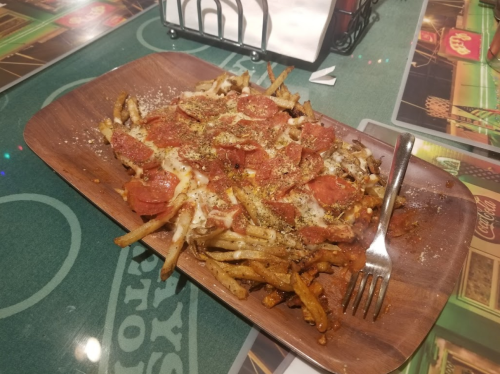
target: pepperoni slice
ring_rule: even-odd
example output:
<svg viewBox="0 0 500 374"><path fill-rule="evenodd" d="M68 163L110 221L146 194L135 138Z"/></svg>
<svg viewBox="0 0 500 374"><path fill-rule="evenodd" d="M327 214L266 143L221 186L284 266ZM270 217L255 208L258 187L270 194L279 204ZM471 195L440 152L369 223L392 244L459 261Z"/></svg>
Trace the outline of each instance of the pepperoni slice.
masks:
<svg viewBox="0 0 500 374"><path fill-rule="evenodd" d="M226 175L222 162L219 160L214 160L207 165L209 173L209 182L207 188L211 191L215 193L226 202L230 202L229 197L225 191L234 185L233 181Z"/></svg>
<svg viewBox="0 0 500 374"><path fill-rule="evenodd" d="M267 97L260 95L247 95L249 96L239 97L237 103L237 110L242 113L252 118L261 119L265 119L271 117L278 112L279 108L275 102Z"/></svg>
<svg viewBox="0 0 500 374"><path fill-rule="evenodd" d="M305 123L302 130L301 137L301 142L304 147L309 149L315 152L321 152L329 149L335 140L335 133L333 127L322 127L324 126L309 123Z"/></svg>
<svg viewBox="0 0 500 374"><path fill-rule="evenodd" d="M183 122L187 123L195 121L194 119L185 113L177 106L171 106L173 105L162 108L160 108L149 113L143 120L143 124L148 124L152 123L156 121L171 122Z"/></svg>
<svg viewBox="0 0 500 374"><path fill-rule="evenodd" d="M216 147L217 156L224 164L227 168L236 170L241 171L245 168L245 159L246 155L244 150L239 148L231 147Z"/></svg>
<svg viewBox="0 0 500 374"><path fill-rule="evenodd" d="M325 207L337 208L341 206L345 206L357 200L361 197L358 189L353 185L340 177L328 175L324 175L316 178L308 184L313 193L313 195L320 204Z"/></svg>
<svg viewBox="0 0 500 374"><path fill-rule="evenodd" d="M159 171L154 169L145 171L144 178L147 182L134 179L124 185L127 196L127 200L131 208L140 215L154 215L163 212L167 209L168 203L172 198L179 180L177 176L167 171Z"/></svg>
<svg viewBox="0 0 500 374"><path fill-rule="evenodd" d="M127 195L127 201L132 210L133 210L140 215L154 215L163 212L167 209L168 204L166 201L162 201L164 196L161 196L161 193L157 193L147 186L138 180L136 179L126 183L124 187Z"/></svg>
<svg viewBox="0 0 500 374"><path fill-rule="evenodd" d="M135 163L139 163L148 161L154 153L152 149L142 143L130 135L120 130L114 130L111 140L111 144L115 152L116 152L126 157Z"/></svg>
<svg viewBox="0 0 500 374"><path fill-rule="evenodd" d="M245 216L244 210L242 209L238 212L237 212L233 218L232 230L237 233L241 234L242 235L246 235L246 227L248 226L249 222L247 218Z"/></svg>
<svg viewBox="0 0 500 374"><path fill-rule="evenodd" d="M300 181L300 171L287 156L280 156L270 159L263 163L257 171L255 179L260 186L264 187L265 191L269 196L273 196L278 199L284 195Z"/></svg>
<svg viewBox="0 0 500 374"><path fill-rule="evenodd" d="M152 141L157 147L163 148L171 146L176 147L187 142L193 142L193 135L194 135L186 124L175 122L155 121L147 126L148 135L145 140Z"/></svg>
<svg viewBox="0 0 500 374"><path fill-rule="evenodd" d="M301 183L306 183L314 179L320 174L324 167L324 162L322 157L317 153L304 150L302 153L302 157L299 166L302 174Z"/></svg>
<svg viewBox="0 0 500 374"><path fill-rule="evenodd" d="M274 144L278 138L283 132L285 128L285 124L275 123L270 126L269 122L260 120L249 120L243 119L238 121L236 125L226 130L230 132L237 137L243 139L257 142L264 146Z"/></svg>
<svg viewBox="0 0 500 374"><path fill-rule="evenodd" d="M272 117L267 119L266 121L268 126L283 126L288 124L288 120L292 117L286 112L278 112Z"/></svg>
<svg viewBox="0 0 500 374"><path fill-rule="evenodd" d="M296 209L294 205L290 203L278 202L270 201L266 201L265 204L269 206L269 207L277 216L281 218L287 223L291 225L295 225L295 218L297 213Z"/></svg>
<svg viewBox="0 0 500 374"><path fill-rule="evenodd" d="M294 143L293 142L286 146L284 151L285 153L296 166L298 166L301 161L302 157L302 147L300 144Z"/></svg>
<svg viewBox="0 0 500 374"><path fill-rule="evenodd" d="M262 146L254 142L252 142L248 144L250 144L254 145L256 149L249 151L246 152L245 163L245 167L253 169L258 169L265 162L269 159L269 156Z"/></svg>
<svg viewBox="0 0 500 374"><path fill-rule="evenodd" d="M201 152L200 154L200 150L197 146L190 144L182 144L177 150L179 156L182 161L186 163L190 166L197 169L202 171L208 174L209 170L209 165L213 160L207 159Z"/></svg>
<svg viewBox="0 0 500 374"><path fill-rule="evenodd" d="M214 98L206 96L199 95L181 99L178 105L180 109L190 116L200 121L204 121L228 112L227 102L227 98Z"/></svg>
<svg viewBox="0 0 500 374"><path fill-rule="evenodd" d="M146 170L144 174L144 178L153 189L160 191L165 194L166 199L164 200L169 201L173 197L175 190L180 181L178 177L174 174L164 170L153 169L149 170Z"/></svg>

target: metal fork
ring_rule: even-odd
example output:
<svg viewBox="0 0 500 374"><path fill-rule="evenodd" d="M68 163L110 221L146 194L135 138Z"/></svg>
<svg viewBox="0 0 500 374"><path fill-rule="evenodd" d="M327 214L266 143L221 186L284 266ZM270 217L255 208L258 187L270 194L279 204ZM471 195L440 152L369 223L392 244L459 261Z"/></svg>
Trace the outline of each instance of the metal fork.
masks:
<svg viewBox="0 0 500 374"><path fill-rule="evenodd" d="M361 280L357 294L352 307L352 313L355 314L358 307L369 276L372 276L371 282L366 302L364 308L364 318L366 316L373 297L378 278L382 278L381 285L377 301L373 318L375 320L380 312L390 278L392 269L392 262L387 252L385 240L388 227L395 201L403 180L404 176L411 154L415 138L412 134L404 133L399 136L395 146L393 159L380 214L379 222L376 233L372 242L366 253L366 263L363 269L352 274L346 292L342 301L342 306L345 313L354 289L360 272L364 274Z"/></svg>

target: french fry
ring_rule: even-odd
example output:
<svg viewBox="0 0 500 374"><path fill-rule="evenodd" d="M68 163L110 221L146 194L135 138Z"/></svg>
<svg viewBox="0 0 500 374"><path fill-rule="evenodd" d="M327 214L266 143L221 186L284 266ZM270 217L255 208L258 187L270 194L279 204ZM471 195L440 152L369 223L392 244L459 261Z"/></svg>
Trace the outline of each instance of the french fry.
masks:
<svg viewBox="0 0 500 374"><path fill-rule="evenodd" d="M280 246L272 246L256 245L248 244L244 242L235 242L219 239L212 239L207 242L207 246L212 247L216 247L229 250L250 250L262 252L273 255L279 257L283 257L287 256L287 252L286 247Z"/></svg>
<svg viewBox="0 0 500 374"><path fill-rule="evenodd" d="M268 96L268 98L274 101L279 107L287 109L293 109L295 106L295 102L281 97Z"/></svg>
<svg viewBox="0 0 500 374"><path fill-rule="evenodd" d="M347 259L345 255L340 251L336 251L321 249L314 252L308 257L303 258L299 265L302 269L306 269L319 262L328 262L334 265L338 266L342 266L347 263Z"/></svg>
<svg viewBox="0 0 500 374"><path fill-rule="evenodd" d="M233 278L226 273L214 260L208 259L206 262L206 266L209 271L214 275L216 279L234 295L239 299L242 300L246 299L248 296L248 291L243 287Z"/></svg>
<svg viewBox="0 0 500 374"><path fill-rule="evenodd" d="M255 225L262 225L275 227L279 230L284 230L289 229L289 225L284 222L261 201L258 197L253 194L251 189L249 188L242 189L242 188L233 187L233 193L238 201L244 206ZM250 234L247 230L247 234L254 236L258 236L256 235Z"/></svg>
<svg viewBox="0 0 500 374"><path fill-rule="evenodd" d="M294 248L301 249L303 248L303 245L291 235L284 235L277 231L276 230L258 226L248 225L246 229L247 234L259 238L264 239L270 243L282 244L283 245Z"/></svg>
<svg viewBox="0 0 500 374"><path fill-rule="evenodd" d="M230 263L217 262L220 267L230 276L237 279L244 279L264 283L265 279L255 272L250 266L228 264Z"/></svg>
<svg viewBox="0 0 500 374"><path fill-rule="evenodd" d="M254 237L247 235L242 235L229 230L223 232L218 235L217 234L217 239L232 241L243 242L249 244L256 244L265 245L269 244L267 240L260 238Z"/></svg>
<svg viewBox="0 0 500 374"><path fill-rule="evenodd" d="M249 87L250 80L250 76L248 70L246 70L242 75L235 77L234 82L236 87L234 88L241 90L246 87Z"/></svg>
<svg viewBox="0 0 500 374"><path fill-rule="evenodd" d="M196 84L195 89L195 91L199 92L204 91L208 91L212 86L214 81L213 79L211 80L200 81Z"/></svg>
<svg viewBox="0 0 500 374"><path fill-rule="evenodd" d="M131 97L127 99L127 106L130 117L132 124L132 125L136 126L140 124L141 120L141 116L139 110L137 102L137 100L135 97Z"/></svg>
<svg viewBox="0 0 500 374"><path fill-rule="evenodd" d="M286 97L287 96L283 97L286 99L294 102L297 103L300 98L300 94L299 93L295 93L294 95L290 94Z"/></svg>
<svg viewBox="0 0 500 374"><path fill-rule="evenodd" d="M275 229L270 229L258 226L248 225L246 229L247 234L256 237L264 239L267 241L271 243L275 242L277 237L277 233Z"/></svg>
<svg viewBox="0 0 500 374"><path fill-rule="evenodd" d="M121 112L121 117L122 123L124 123L130 118L130 114L127 108L124 108Z"/></svg>
<svg viewBox="0 0 500 374"><path fill-rule="evenodd" d="M268 76L270 80L271 83L274 83L276 79L275 75L272 69L271 63L269 62L267 62L267 70Z"/></svg>
<svg viewBox="0 0 500 374"><path fill-rule="evenodd" d="M320 332L325 332L328 327L328 321L327 316L325 311L314 294L307 286L301 278L298 273L294 272L291 277L291 282L293 289L309 312L311 313L315 322L317 330Z"/></svg>
<svg viewBox="0 0 500 374"><path fill-rule="evenodd" d="M315 118L314 112L311 105L310 101L309 100L304 102L303 107L305 111L306 116L314 120Z"/></svg>
<svg viewBox="0 0 500 374"><path fill-rule="evenodd" d="M301 116L305 115L305 110L303 106L297 101L293 109L295 116Z"/></svg>
<svg viewBox="0 0 500 374"><path fill-rule="evenodd" d="M187 195L183 194L179 194L169 205L167 209L166 213L145 223L137 228L122 236L115 239L114 243L123 248L143 238L149 234L157 230L166 224L174 216L187 199Z"/></svg>
<svg viewBox="0 0 500 374"><path fill-rule="evenodd" d="M237 251L221 252L206 252L207 256L208 256L218 261L229 261L250 260L263 261L275 263L276 262L285 262L287 261L276 256L262 252L254 250L235 250Z"/></svg>
<svg viewBox="0 0 500 374"><path fill-rule="evenodd" d="M286 293L282 291L278 290L274 290L263 298L262 303L265 307L269 309L272 308L282 302L285 301L286 297Z"/></svg>
<svg viewBox="0 0 500 374"><path fill-rule="evenodd" d="M226 231L226 229L222 227L212 227L208 228L195 228L192 233L192 239L197 241L198 242L202 243L206 243L207 241L215 238L218 237Z"/></svg>
<svg viewBox="0 0 500 374"><path fill-rule="evenodd" d="M227 73L224 73L222 74L216 78L212 86L207 92L210 93L218 94L220 90L222 85L226 80L228 76Z"/></svg>
<svg viewBox="0 0 500 374"><path fill-rule="evenodd" d="M324 243L319 244L313 249L317 250L321 249L333 251L342 252L341 248L339 246L329 243L326 242Z"/></svg>
<svg viewBox="0 0 500 374"><path fill-rule="evenodd" d="M114 105L113 112L113 122L119 124L123 124L121 117L121 113L127 97L128 93L124 91L122 91L117 98Z"/></svg>
<svg viewBox="0 0 500 374"><path fill-rule="evenodd" d="M168 279L175 269L176 264L184 244L187 233L194 215L194 206L188 203L180 210L173 237L168 249L163 266L162 266L160 274L161 280L166 281L164 280Z"/></svg>
<svg viewBox="0 0 500 374"><path fill-rule="evenodd" d="M283 274L287 276L285 281L289 283L290 278L288 272L290 267L290 263L288 262L283 262L281 263L268 263L266 269L274 273L279 277L282 278L279 274Z"/></svg>
<svg viewBox="0 0 500 374"><path fill-rule="evenodd" d="M332 264L326 261L320 261L315 264L315 266L318 271L318 272L330 274L334 273L334 268L333 270Z"/></svg>
<svg viewBox="0 0 500 374"><path fill-rule="evenodd" d="M197 260L202 261L206 261L208 258L204 252L200 252L196 243L194 242L189 243L189 240L188 242L188 246L187 248Z"/></svg>
<svg viewBox="0 0 500 374"><path fill-rule="evenodd" d="M283 71L276 79L271 85L270 87L265 90L264 95L269 96L271 96L281 85L285 80L288 75L294 68L293 66L287 66Z"/></svg>
<svg viewBox="0 0 500 374"><path fill-rule="evenodd" d="M290 95L288 90L285 84L283 83L276 91L275 93L277 97L287 99ZM272 69L270 62L267 62L267 70L269 78L271 83L275 83L276 78Z"/></svg>
<svg viewBox="0 0 500 374"><path fill-rule="evenodd" d="M111 143L111 139L113 135L113 125L111 119L107 118L105 120L100 122L99 124L99 128L100 132L104 135L105 138L108 143Z"/></svg>
<svg viewBox="0 0 500 374"><path fill-rule="evenodd" d="M288 120L288 124L291 126L297 126L302 124L308 121L308 120L307 116L299 116L301 117L292 118ZM297 137L297 141L300 135L300 131Z"/></svg>
<svg viewBox="0 0 500 374"><path fill-rule="evenodd" d="M258 274L263 278L264 278L267 283L280 290L288 292L293 292L293 287L285 279L281 278L274 273L268 270L262 263L255 261L250 261L249 263L251 268Z"/></svg>

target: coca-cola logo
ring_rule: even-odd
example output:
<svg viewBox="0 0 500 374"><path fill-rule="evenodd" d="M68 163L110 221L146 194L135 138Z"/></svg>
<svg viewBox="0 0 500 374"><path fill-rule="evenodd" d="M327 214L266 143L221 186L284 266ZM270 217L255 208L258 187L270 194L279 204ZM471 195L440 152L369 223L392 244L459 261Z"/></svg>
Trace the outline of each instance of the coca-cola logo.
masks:
<svg viewBox="0 0 500 374"><path fill-rule="evenodd" d="M500 217L499 205L497 201L485 196L477 195L476 194L475 199L477 206L477 221L475 231L475 235L482 239L491 243L499 243L500 233L499 217Z"/></svg>

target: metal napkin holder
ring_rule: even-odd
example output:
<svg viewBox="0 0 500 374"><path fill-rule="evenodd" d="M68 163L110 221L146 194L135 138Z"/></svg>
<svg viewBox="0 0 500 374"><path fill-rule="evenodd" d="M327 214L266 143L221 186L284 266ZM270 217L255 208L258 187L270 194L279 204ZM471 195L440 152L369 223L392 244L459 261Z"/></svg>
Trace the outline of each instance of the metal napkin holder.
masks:
<svg viewBox="0 0 500 374"><path fill-rule="evenodd" d="M159 6L161 19L164 26L168 28L169 35L172 39L176 39L180 33L193 35L217 42L234 46L241 50L250 52L251 61L258 61L267 55L267 36L269 13L267 0L262 0L263 18L263 22L261 44L260 48L243 43L243 8L240 0L235 0L237 5L238 23L238 41L234 41L223 37L222 10L220 0L214 0L217 8L218 36L205 33L204 29L201 2L201 0L197 0L198 30L186 27L182 10L181 0L176 0L179 20L179 24L168 22L166 13L167 5L167 0L159 0ZM340 15L345 15L351 17L346 30L334 35L331 40L330 51L335 53L344 54L350 54L363 34L370 21L372 9L372 4L376 4L379 0L358 0L357 9L354 11L347 11L336 7L333 13L329 30L333 30L335 23Z"/></svg>

